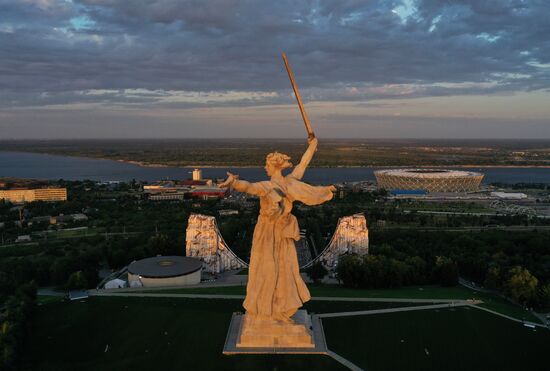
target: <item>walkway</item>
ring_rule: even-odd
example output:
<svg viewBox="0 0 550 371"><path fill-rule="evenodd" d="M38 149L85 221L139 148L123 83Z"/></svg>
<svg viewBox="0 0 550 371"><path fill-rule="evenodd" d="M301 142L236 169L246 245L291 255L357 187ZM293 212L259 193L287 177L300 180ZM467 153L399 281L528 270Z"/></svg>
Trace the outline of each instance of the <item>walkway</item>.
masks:
<svg viewBox="0 0 550 371"><path fill-rule="evenodd" d="M421 306L403 307L362 311L344 312L330 313L318 314L318 318L325 318L342 317L362 315L368 315L390 313L410 311L425 310L431 309L450 308L458 307L463 306L470 306L475 305L481 303L480 301L474 301L470 302L466 301L461 301L459 302Z"/></svg>
<svg viewBox="0 0 550 371"><path fill-rule="evenodd" d="M113 289L114 290L89 290L89 296L110 296L133 297L158 297L181 298L204 299L245 299L244 295L210 294L192 294L170 293L138 291L133 291ZM445 306L472 304L478 304L482 301L449 299L414 299L392 298L373 298L351 297L312 297L311 301L332 301L355 302L383 302L406 303L446 303Z"/></svg>

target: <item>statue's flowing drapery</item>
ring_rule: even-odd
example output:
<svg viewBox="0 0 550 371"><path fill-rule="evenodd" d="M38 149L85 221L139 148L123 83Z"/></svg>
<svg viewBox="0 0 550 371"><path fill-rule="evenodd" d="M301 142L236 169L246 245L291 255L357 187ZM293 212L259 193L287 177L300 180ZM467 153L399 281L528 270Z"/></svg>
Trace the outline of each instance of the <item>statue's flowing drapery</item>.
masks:
<svg viewBox="0 0 550 371"><path fill-rule="evenodd" d="M302 304L310 299L310 294L300 274L296 250L294 242L300 239L298 223L296 217L290 213L293 201L300 201L307 205L318 205L331 199L333 195L330 187L309 185L289 175L276 181L272 180L253 183L237 180L232 185L236 190L259 196L260 200L260 214L254 232L252 245L246 298L243 305L248 314L261 317L284 317L288 318L293 315Z"/></svg>

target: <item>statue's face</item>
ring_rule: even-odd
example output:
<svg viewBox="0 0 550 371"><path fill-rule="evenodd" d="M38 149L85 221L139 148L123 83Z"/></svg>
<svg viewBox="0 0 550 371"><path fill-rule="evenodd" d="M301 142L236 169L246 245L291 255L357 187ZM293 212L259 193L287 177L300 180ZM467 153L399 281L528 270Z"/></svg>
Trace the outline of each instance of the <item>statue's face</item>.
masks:
<svg viewBox="0 0 550 371"><path fill-rule="evenodd" d="M266 163L265 168L266 172L268 176L272 176L276 171L277 169L274 165L270 163Z"/></svg>

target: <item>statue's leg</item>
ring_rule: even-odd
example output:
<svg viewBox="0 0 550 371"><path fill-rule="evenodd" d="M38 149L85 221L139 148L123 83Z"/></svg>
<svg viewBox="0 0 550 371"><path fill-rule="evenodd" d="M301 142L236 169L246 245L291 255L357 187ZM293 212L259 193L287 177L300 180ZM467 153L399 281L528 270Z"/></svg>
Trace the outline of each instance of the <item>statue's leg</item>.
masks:
<svg viewBox="0 0 550 371"><path fill-rule="evenodd" d="M273 299L277 275L274 257L274 243L273 224L260 222L257 225L254 233L250 264L246 298L243 304L248 313L265 318L271 317L273 310Z"/></svg>
<svg viewBox="0 0 550 371"><path fill-rule="evenodd" d="M289 238L282 238L276 249L276 268L278 272L278 278L275 290L273 310L276 315L278 320L288 322L293 321L290 319L303 304L302 296L309 298L309 292L299 274L299 270L296 250L293 239Z"/></svg>

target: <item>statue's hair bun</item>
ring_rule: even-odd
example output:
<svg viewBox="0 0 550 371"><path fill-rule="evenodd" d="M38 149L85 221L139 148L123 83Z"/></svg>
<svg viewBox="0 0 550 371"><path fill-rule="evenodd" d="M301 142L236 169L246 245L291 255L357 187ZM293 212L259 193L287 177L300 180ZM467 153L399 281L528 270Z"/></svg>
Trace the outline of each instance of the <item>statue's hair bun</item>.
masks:
<svg viewBox="0 0 550 371"><path fill-rule="evenodd" d="M292 163L288 160L292 159L287 155L282 153L277 152L273 152L273 153L268 154L266 158L266 163L272 164L273 165L278 168L284 169L287 168L292 167Z"/></svg>

